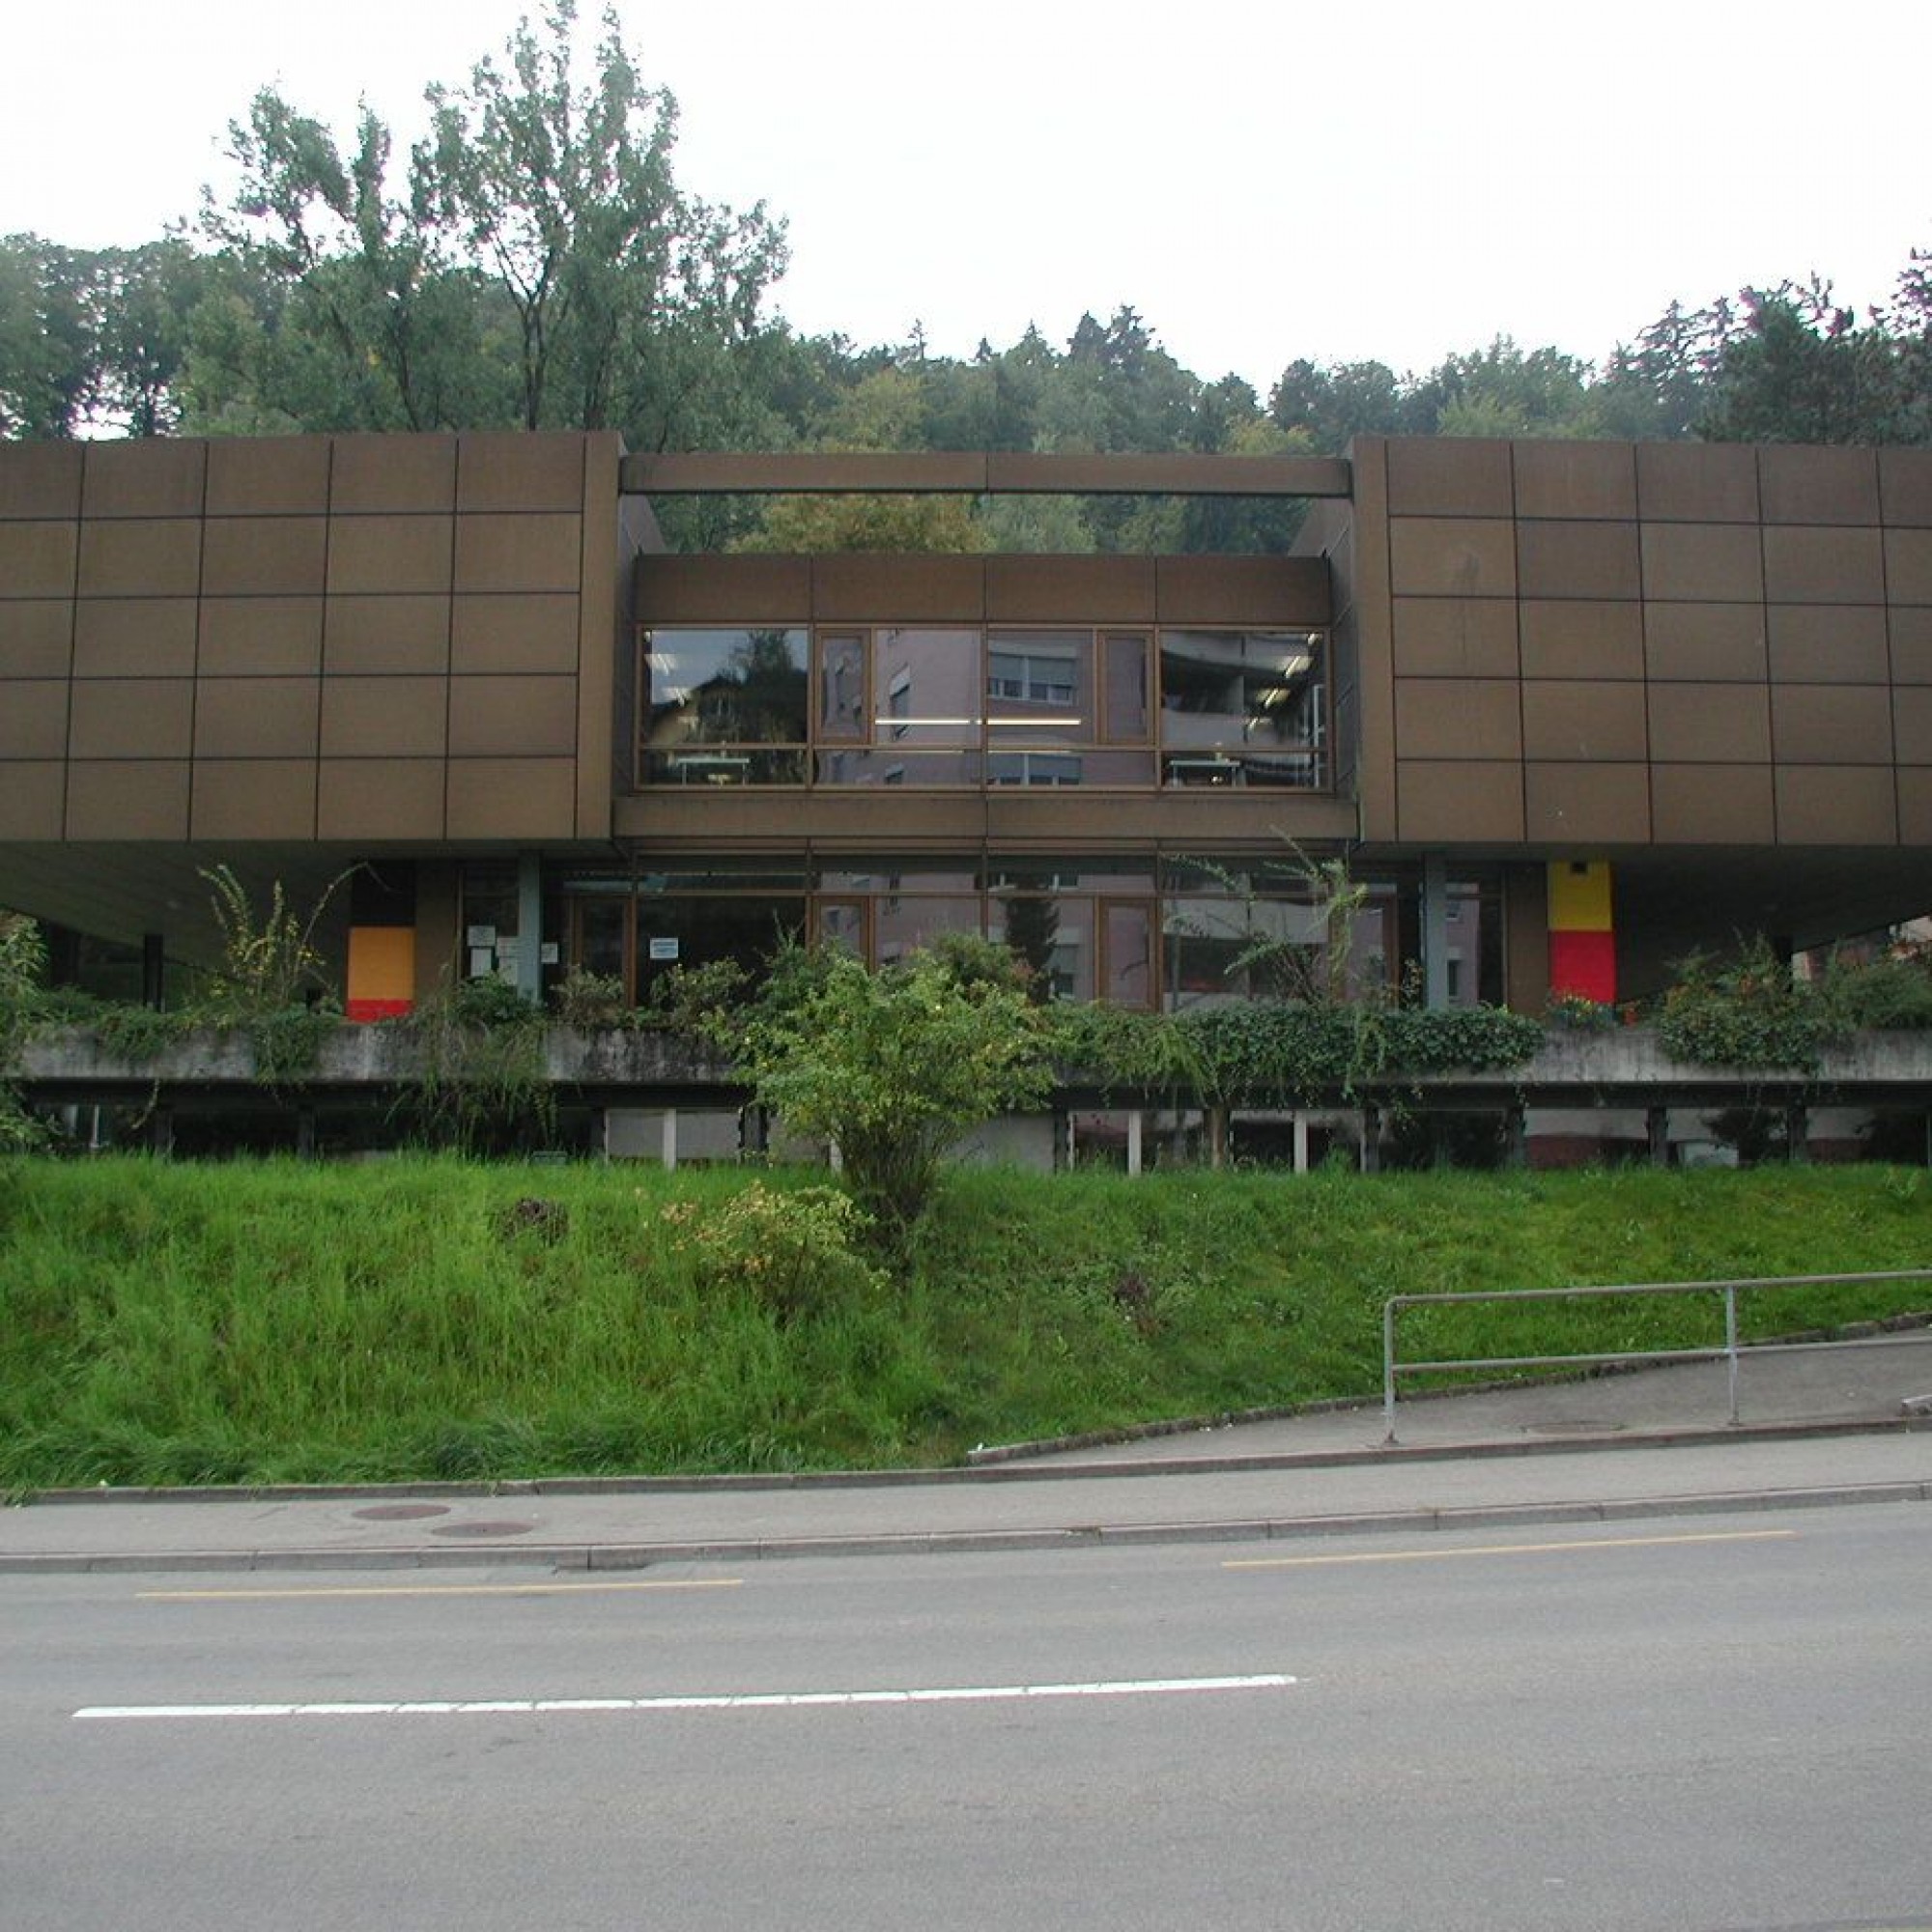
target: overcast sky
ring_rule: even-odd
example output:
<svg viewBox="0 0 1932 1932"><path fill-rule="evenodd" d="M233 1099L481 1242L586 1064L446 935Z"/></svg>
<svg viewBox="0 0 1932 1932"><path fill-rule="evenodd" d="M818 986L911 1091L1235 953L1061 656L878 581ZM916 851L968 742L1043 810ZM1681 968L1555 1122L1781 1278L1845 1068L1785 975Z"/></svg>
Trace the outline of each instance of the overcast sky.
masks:
<svg viewBox="0 0 1932 1932"><path fill-rule="evenodd" d="M1923 147L1932 9L1924 0L1865 0L1829 10L1778 0L1467 1L1460 7L1397 0L1197 0L1167 7L981 0L923 10L899 0L733 0L658 8L622 0L627 43L682 105L679 179L688 190L740 207L761 198L788 220L794 264L776 299L799 330L899 343L920 324L939 354L1009 345L1032 321L1062 345L1081 316L1133 304L1179 361L1208 380L1233 370L1265 391L1287 361L1377 358L1415 371L1504 333L1597 360L1666 306L1818 270L1857 306L1886 299L1913 245L1932 247L1932 178ZM460 83L530 6L506 0L37 0L13 9L6 28L7 111L0 118L0 234L29 231L76 245L134 243L194 210L201 184L224 180L220 134L264 83L346 133L362 96L405 136L418 127L425 82Z"/></svg>

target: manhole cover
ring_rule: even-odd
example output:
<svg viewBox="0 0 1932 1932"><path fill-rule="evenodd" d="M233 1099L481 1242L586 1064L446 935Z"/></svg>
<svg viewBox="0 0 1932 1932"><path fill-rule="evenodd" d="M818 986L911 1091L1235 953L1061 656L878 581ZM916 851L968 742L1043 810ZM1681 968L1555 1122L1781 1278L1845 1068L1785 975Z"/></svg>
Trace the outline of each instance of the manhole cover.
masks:
<svg viewBox="0 0 1932 1932"><path fill-rule="evenodd" d="M514 1520L471 1520L438 1525L429 1533L450 1537L478 1538L515 1535L527 1533L535 1527L532 1523Z"/></svg>
<svg viewBox="0 0 1932 1932"><path fill-rule="evenodd" d="M396 1503L377 1505L357 1510L352 1513L359 1520L378 1521L398 1521L422 1520L449 1514L449 1506L431 1503Z"/></svg>

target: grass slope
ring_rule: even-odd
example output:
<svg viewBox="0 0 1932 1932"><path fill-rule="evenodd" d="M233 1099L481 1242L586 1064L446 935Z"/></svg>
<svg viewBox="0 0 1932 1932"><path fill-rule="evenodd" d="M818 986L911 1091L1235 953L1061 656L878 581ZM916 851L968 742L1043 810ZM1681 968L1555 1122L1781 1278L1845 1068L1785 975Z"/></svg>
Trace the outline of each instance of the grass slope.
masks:
<svg viewBox="0 0 1932 1932"><path fill-rule="evenodd" d="M712 1211L749 1179L736 1173L533 1169L428 1160L349 1168L283 1163L195 1166L121 1160L0 1164L0 1486L462 1478L943 1463L975 1444L1378 1390L1381 1301L1396 1293L1912 1267L1932 1261L1932 1177L1918 1170L1764 1168L1753 1172L1352 1176L952 1173L902 1288L856 1293L787 1322L739 1286L707 1286L663 1209L676 1200ZM1682 1346L1718 1337L1717 1302L1697 1299L1417 1315L1404 1323L1406 1356ZM1928 1305L1918 1284L1902 1290L1780 1292L1748 1304L1750 1332L1768 1333ZM509 1211L526 1195L562 1202L566 1228L518 1227Z"/></svg>

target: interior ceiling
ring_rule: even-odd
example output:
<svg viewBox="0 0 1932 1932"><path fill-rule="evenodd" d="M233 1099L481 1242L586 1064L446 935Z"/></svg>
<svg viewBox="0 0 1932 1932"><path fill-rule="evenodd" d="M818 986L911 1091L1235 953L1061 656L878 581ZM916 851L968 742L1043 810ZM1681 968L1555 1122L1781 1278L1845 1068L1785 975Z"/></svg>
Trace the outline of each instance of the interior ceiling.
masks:
<svg viewBox="0 0 1932 1932"><path fill-rule="evenodd" d="M1876 931L1932 912L1932 856L1920 851L1785 847L1771 851L1642 852L1616 862L1612 880L1618 928L1693 933L1703 945L1720 947L1736 937L1760 934L1805 949Z"/></svg>
<svg viewBox="0 0 1932 1932"><path fill-rule="evenodd" d="M275 845L71 844L0 846L0 905L99 938L138 945L145 933L161 934L168 956L188 961L208 961L218 953L219 936L211 909L211 886L202 873L226 864L248 891L258 909L266 911L275 882L281 882L288 905L305 919L334 878L363 855L347 849L302 844ZM347 899L339 894L330 908L330 923L346 924Z"/></svg>

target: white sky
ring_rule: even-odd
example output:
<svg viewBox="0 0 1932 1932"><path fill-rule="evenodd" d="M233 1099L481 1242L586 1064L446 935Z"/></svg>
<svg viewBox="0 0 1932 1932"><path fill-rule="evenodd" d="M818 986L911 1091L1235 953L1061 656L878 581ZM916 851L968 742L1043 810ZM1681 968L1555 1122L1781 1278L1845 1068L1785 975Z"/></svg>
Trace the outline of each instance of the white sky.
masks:
<svg viewBox="0 0 1932 1932"><path fill-rule="evenodd" d="M1032 320L1062 346L1082 314L1132 303L1180 362L1208 380L1234 370L1265 391L1287 361L1378 358L1415 371L1504 333L1597 360L1666 306L1818 270L1858 306L1886 299L1913 245L1932 247L1932 179L1922 144L1932 10L1923 0L1866 0L1828 11L1784 0L1636 0L1588 7L1572 0L1266 0L1083 6L977 0L949 11L892 0L730 0L659 8L622 0L626 37L648 82L669 86L683 110L678 174L686 190L741 207L761 197L789 222L794 262L777 302L802 332L839 330L862 345L904 341L918 321L936 354L1009 345ZM76 245L133 243L194 210L202 182L224 180L219 136L263 83L347 135L363 95L404 138L417 128L424 82L459 84L530 5L501 0L38 0L13 10L5 33L8 108L0 118L0 234L29 231Z"/></svg>

